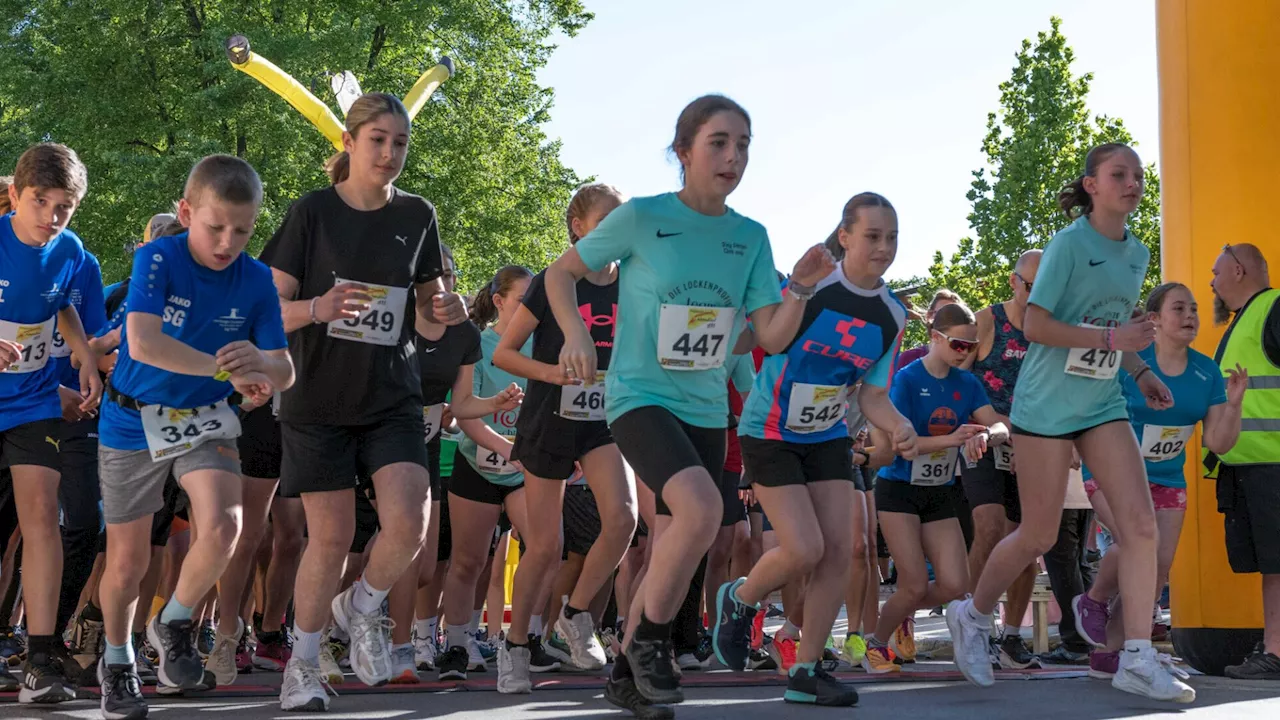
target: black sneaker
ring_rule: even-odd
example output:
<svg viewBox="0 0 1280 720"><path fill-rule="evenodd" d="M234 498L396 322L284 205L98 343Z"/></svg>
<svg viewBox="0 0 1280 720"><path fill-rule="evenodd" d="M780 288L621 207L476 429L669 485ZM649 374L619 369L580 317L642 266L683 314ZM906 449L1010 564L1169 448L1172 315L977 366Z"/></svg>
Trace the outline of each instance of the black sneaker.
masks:
<svg viewBox="0 0 1280 720"><path fill-rule="evenodd" d="M747 670L760 671L775 671L777 668L777 664L766 650L763 647L751 650L747 665Z"/></svg>
<svg viewBox="0 0 1280 720"><path fill-rule="evenodd" d="M74 659L66 645L55 638L50 655L53 666L66 681L71 692L75 692L77 687L81 685L94 685L94 682L85 683L80 681L84 669L76 659Z"/></svg>
<svg viewBox="0 0 1280 720"><path fill-rule="evenodd" d="M1076 665L1087 666L1089 663L1089 652L1076 652L1069 649L1065 644L1061 644L1049 653L1038 656L1038 661L1041 666L1048 665Z"/></svg>
<svg viewBox="0 0 1280 720"><path fill-rule="evenodd" d="M197 642L197 650L201 657L207 658L216 643L216 628L213 622L207 621L199 627Z"/></svg>
<svg viewBox="0 0 1280 720"><path fill-rule="evenodd" d="M106 720L140 720L148 715L148 707L141 693L141 682L133 665L129 664L105 665L105 659L101 659L96 670L101 692L101 713Z"/></svg>
<svg viewBox="0 0 1280 720"><path fill-rule="evenodd" d="M0 692L15 692L19 690L21 684L18 679L10 673L6 664L0 663Z"/></svg>
<svg viewBox="0 0 1280 720"><path fill-rule="evenodd" d="M542 641L542 637L529 634L528 646L531 654L530 663L530 672L535 673L547 673L561 670L561 663L553 657L547 653Z"/></svg>
<svg viewBox="0 0 1280 720"><path fill-rule="evenodd" d="M796 664L789 673L787 688L784 694L784 702L810 704L833 707L849 707L857 704L858 696L857 691L835 679L819 666L811 669Z"/></svg>
<svg viewBox="0 0 1280 720"><path fill-rule="evenodd" d="M651 704L675 704L683 702L684 697L675 670L673 659L673 647L670 640L649 640L635 637L626 651L625 655L630 665L636 688Z"/></svg>
<svg viewBox="0 0 1280 720"><path fill-rule="evenodd" d="M1013 635L1004 636L998 643L999 659L1001 666L1007 669L1026 669L1037 663L1036 657L1031 653L1020 637Z"/></svg>
<svg viewBox="0 0 1280 720"><path fill-rule="evenodd" d="M438 681L453 680L460 680L464 681L467 679L468 655L467 647L462 646L455 646L447 649L443 654L437 658Z"/></svg>
<svg viewBox="0 0 1280 720"><path fill-rule="evenodd" d="M65 679L59 671L53 658L45 653L30 654L24 668L24 675L19 694L19 702L25 704L33 703L46 704L53 704L70 701L76 699L75 690Z"/></svg>
<svg viewBox="0 0 1280 720"><path fill-rule="evenodd" d="M611 677L607 683L604 692L604 698L610 703L619 708L630 711L634 716L643 720L672 720L675 716L675 711L670 705L652 704L637 689L634 679L630 677L618 679Z"/></svg>
<svg viewBox="0 0 1280 720"><path fill-rule="evenodd" d="M157 673L160 683L172 688L195 689L201 686L204 673L203 663L193 644L193 622L189 619L160 623L158 614L147 625L147 637L158 656Z"/></svg>
<svg viewBox="0 0 1280 720"><path fill-rule="evenodd" d="M715 622L712 632L712 643L716 659L730 670L741 671L745 669L750 651L750 637L753 621L758 609L746 605L734 599L735 592L745 581L744 577L724 583L718 590L716 597Z"/></svg>
<svg viewBox="0 0 1280 720"><path fill-rule="evenodd" d="M1266 652L1264 647L1260 642L1255 651L1242 664L1226 667L1224 673L1227 678L1246 680L1280 680L1280 658L1273 654Z"/></svg>

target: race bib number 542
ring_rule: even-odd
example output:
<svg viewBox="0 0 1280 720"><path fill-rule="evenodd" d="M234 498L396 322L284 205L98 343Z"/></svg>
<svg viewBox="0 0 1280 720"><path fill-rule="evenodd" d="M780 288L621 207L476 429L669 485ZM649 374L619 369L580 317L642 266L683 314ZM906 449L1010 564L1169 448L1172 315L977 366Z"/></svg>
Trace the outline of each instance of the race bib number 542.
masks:
<svg viewBox="0 0 1280 720"><path fill-rule="evenodd" d="M687 371L719 368L723 365L729 353L731 332L735 321L736 313L734 309L721 307L699 307L679 305L662 305L659 320L658 345L658 359L661 366L669 370Z"/></svg>

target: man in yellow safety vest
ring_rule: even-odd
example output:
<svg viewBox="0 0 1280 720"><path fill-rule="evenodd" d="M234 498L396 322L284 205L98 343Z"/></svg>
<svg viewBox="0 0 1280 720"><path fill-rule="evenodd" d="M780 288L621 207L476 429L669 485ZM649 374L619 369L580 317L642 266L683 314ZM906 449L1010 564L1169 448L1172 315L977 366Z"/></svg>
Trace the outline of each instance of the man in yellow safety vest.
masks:
<svg viewBox="0 0 1280 720"><path fill-rule="evenodd" d="M1262 573L1264 616L1264 640L1242 664L1227 667L1224 674L1237 679L1280 680L1280 582L1280 290L1271 289L1266 261L1259 250L1251 244L1227 245L1213 266L1213 280L1215 320L1220 325L1231 319L1214 358L1223 369L1241 365L1248 373L1248 390L1244 396L1240 438L1234 447L1219 458L1217 491L1218 507L1224 513L1228 559L1234 573Z"/></svg>

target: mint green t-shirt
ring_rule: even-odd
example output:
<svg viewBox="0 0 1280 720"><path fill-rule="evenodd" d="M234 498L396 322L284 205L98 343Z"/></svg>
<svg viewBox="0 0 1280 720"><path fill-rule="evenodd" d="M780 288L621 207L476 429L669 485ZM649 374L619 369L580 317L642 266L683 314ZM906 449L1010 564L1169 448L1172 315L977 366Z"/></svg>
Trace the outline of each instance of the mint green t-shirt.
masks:
<svg viewBox="0 0 1280 720"><path fill-rule="evenodd" d="M728 415L727 362L713 368L670 369L703 365L717 356L728 361L740 326L737 315L782 302L768 237L762 225L729 209L721 216L706 216L687 207L673 192L651 197L634 198L610 213L594 231L574 246L586 265L596 271L615 261L620 262L616 342L606 378L606 416L610 424L628 411L647 406L661 406L689 425L708 428L725 428ZM696 308L726 308L712 322ZM667 319L666 330L659 329L664 311Z"/></svg>
<svg viewBox="0 0 1280 720"><path fill-rule="evenodd" d="M1069 324L1114 327L1127 323L1138 299L1151 255L1140 241L1127 231L1124 241L1114 241L1098 233L1084 216L1057 233L1046 246L1028 302L1049 311L1056 320ZM1052 347L1031 343L1018 375L1010 417L1016 427L1039 435L1058 436L1083 430L1111 421L1128 419L1127 406L1121 391L1118 371L1120 352L1106 362L1117 369L1116 375L1104 380L1067 373L1070 348ZM1100 358L1105 352L1099 351L1090 358Z"/></svg>
<svg viewBox="0 0 1280 720"><path fill-rule="evenodd" d="M507 387L514 382L524 390L527 380L507 373L492 364L492 355L501 337L491 326L481 332L482 361L473 365L473 394L478 397L491 397ZM492 456L493 452L483 448L463 432L458 441L457 455L461 456L483 477L493 484L505 486L519 486L524 480L523 474L517 471L503 474L482 470L478 457ZM518 409L488 415L482 418L486 425L499 434L512 439L516 433L516 422L519 413ZM532 346L532 335L519 352L528 357ZM496 464L499 460L494 457L489 460Z"/></svg>

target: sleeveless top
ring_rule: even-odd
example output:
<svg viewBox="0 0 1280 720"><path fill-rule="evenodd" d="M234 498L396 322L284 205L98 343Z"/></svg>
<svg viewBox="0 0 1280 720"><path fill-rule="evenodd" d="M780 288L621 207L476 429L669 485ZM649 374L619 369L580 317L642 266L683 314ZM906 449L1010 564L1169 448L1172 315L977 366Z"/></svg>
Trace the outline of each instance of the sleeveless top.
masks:
<svg viewBox="0 0 1280 720"><path fill-rule="evenodd" d="M976 358L973 367L973 372L983 383L993 407L998 413L1008 416L1011 410L1015 383L1023 360L1026 356L1029 344L1022 331L1011 323L1002 303L992 306L994 329L994 339L991 349L985 358Z"/></svg>

